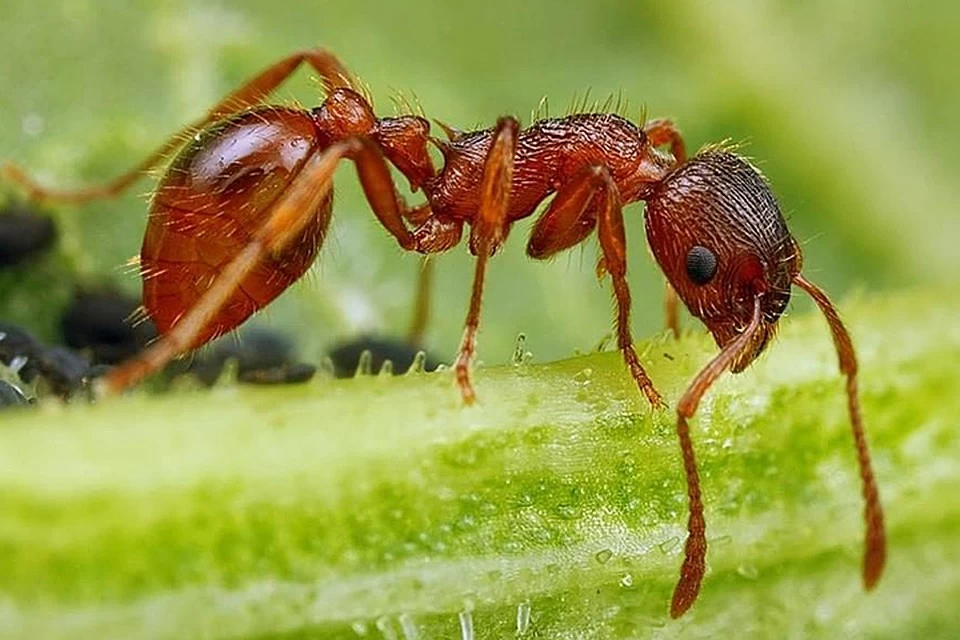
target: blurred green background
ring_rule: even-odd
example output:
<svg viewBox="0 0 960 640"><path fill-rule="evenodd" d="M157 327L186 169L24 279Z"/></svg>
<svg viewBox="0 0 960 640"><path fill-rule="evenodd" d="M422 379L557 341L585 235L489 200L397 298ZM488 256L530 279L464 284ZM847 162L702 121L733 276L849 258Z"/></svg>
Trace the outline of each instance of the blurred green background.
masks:
<svg viewBox="0 0 960 640"><path fill-rule="evenodd" d="M51 184L76 184L120 173L254 72L300 47L331 47L370 87L380 113L393 114L392 95L416 95L428 116L462 127L487 126L501 113L516 114L524 121L545 95L554 114L562 114L575 96L623 93L637 118L642 104L651 116L675 117L692 148L724 139L741 142L773 183L793 230L805 248L807 273L837 295L954 279L960 190L954 177L960 164L960 83L956 82L955 57L946 52L960 37L960 4L953 2L900 3L865 0L794 2L683 0L636 2L609 0L561 4L550 0L459 2L307 2L139 0L120 3L89 0L1 0L0 10L0 157L17 161ZM311 354L332 341L362 330L401 334L407 326L417 257L403 254L369 214L351 170L340 171L333 234L310 278L296 286L256 321L290 329ZM592 348L609 329L612 314L609 291L594 278L595 241L545 264L528 261L523 252L528 226L520 223L500 256L492 262L481 330L480 358L489 363L508 360L518 332L527 333L527 346L540 361ZM151 182L145 179L121 200L56 210L63 234L56 253L37 264L0 273L0 317L22 321L49 338L56 318L48 309L66 301L75 272L85 282L110 282L136 292L140 282L124 262L139 251ZM442 355L452 354L459 340L473 266L463 246L439 257L435 314L427 342ZM639 204L629 209L630 280L634 293L634 328L638 337L661 330L662 281L645 246ZM277 100L315 105L321 97L306 71L278 92Z"/></svg>

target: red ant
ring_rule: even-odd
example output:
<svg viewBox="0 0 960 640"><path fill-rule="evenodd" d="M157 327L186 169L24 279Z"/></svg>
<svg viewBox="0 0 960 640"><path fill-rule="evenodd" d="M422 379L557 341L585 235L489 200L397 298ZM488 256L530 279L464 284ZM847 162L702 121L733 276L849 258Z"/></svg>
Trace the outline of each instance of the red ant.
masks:
<svg viewBox="0 0 960 640"><path fill-rule="evenodd" d="M466 223L470 228L469 250L477 257L472 293L454 373L465 404L476 400L469 369L474 355L487 260L500 248L513 223L531 215L551 193L554 197L535 223L527 247L528 256L543 260L582 242L596 229L603 256L597 271L611 276L617 311L617 345L635 382L655 409L665 404L644 370L632 345L623 204L646 200L646 232L655 257L668 280L668 319L676 333L676 295L707 325L721 351L695 378L678 404L678 432L688 487L689 515L685 556L670 610L674 618L682 614L695 602L705 570L706 536L698 474L687 424L703 395L724 370L743 371L768 345L795 284L812 296L830 325L846 387L865 503L866 538L862 580L868 590L877 583L886 560L883 517L863 429L857 394L857 364L851 340L828 296L800 274L800 249L788 230L768 184L748 162L728 151L708 148L688 160L683 139L671 120L652 120L640 127L616 114L584 113L538 121L522 131L514 117L502 117L493 128L465 133L441 124L448 140L431 137L429 121L413 115L379 119L342 64L329 51L310 50L287 57L254 77L130 172L101 187L57 192L37 185L20 170L7 165L5 174L37 198L76 202L119 193L185 142L156 189L141 253L145 309L163 337L142 354L114 368L102 380L101 392L116 393L157 371L174 358L240 325L305 273L323 243L332 212L332 173L344 158L353 162L373 213L403 249L431 255L457 246ZM313 110L258 105L304 62L320 74L328 97ZM389 162L426 198L423 204L410 208L394 187ZM438 172L428 152L429 143L438 148L445 162Z"/></svg>

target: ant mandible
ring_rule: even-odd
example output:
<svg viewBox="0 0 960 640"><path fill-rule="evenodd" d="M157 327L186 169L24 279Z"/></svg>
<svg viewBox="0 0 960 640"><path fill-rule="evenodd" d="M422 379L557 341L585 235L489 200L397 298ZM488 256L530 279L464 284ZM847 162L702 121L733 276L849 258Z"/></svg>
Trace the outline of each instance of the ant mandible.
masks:
<svg viewBox="0 0 960 640"><path fill-rule="evenodd" d="M349 73L331 53L318 49L290 55L254 77L128 173L100 187L69 191L45 189L11 164L4 173L39 199L78 202L117 194L182 146L156 190L141 253L144 307L163 337L140 355L112 369L99 383L101 392L117 393L160 369L170 360L240 325L304 274L323 244L332 212L332 174L342 159L352 160L373 213L404 250L428 254L446 251L459 243L465 223L470 227L469 249L477 261L464 332L454 369L464 403L476 400L471 375L487 261L500 248L513 223L531 215L551 193L554 197L535 223L527 247L528 256L543 260L582 242L596 229L603 256L597 272L611 276L616 306L617 343L633 379L655 409L665 404L644 370L631 342L623 205L644 199L646 232L655 258L668 279L668 319L676 333L676 294L707 326L721 350L695 378L678 403L678 432L688 489L689 517L685 556L671 604L671 616L682 615L696 600L705 570L706 536L699 480L688 424L702 396L724 370L743 371L768 345L795 284L809 294L827 318L844 375L865 505L866 534L862 581L868 590L877 583L886 560L883 517L865 438L857 393L857 362L850 337L826 294L800 274L800 248L790 234L767 182L745 159L720 148L706 149L688 160L683 139L671 120L652 120L640 127L616 114L584 113L536 121L523 131L513 117L502 117L493 128L464 133L442 124L447 140L432 137L428 120L412 115L379 119ZM260 104L304 62L320 74L327 98L312 111ZM394 187L389 162L426 198L423 204L410 208ZM427 144L437 147L445 160L439 172L433 165Z"/></svg>

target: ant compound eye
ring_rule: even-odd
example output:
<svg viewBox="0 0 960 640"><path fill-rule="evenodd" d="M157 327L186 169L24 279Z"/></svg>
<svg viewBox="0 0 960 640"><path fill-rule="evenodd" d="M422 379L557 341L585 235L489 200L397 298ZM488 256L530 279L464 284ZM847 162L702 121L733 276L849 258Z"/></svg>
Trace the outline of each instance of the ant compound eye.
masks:
<svg viewBox="0 0 960 640"><path fill-rule="evenodd" d="M702 246L693 246L689 252L686 259L686 270L689 277L695 284L702 285L706 284L712 280L717 270L717 259L713 252Z"/></svg>

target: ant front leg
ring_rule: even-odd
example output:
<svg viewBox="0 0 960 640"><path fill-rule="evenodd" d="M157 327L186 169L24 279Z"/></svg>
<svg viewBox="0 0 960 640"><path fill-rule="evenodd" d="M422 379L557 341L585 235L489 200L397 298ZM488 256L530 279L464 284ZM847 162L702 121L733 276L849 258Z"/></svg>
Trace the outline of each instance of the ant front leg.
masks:
<svg viewBox="0 0 960 640"><path fill-rule="evenodd" d="M652 146L657 147L669 144L671 152L674 157L676 167L685 163L687 159L685 142L679 130L673 121L665 118L651 120L644 124L643 131Z"/></svg>
<svg viewBox="0 0 960 640"><path fill-rule="evenodd" d="M457 245L462 238L463 220L446 220L432 215L429 205L423 205L412 209L403 209L402 214L405 219L418 225L413 232L415 250L423 254L418 272L414 308L407 335L408 344L421 347L429 319L435 267L430 254L444 252Z"/></svg>
<svg viewBox="0 0 960 640"><path fill-rule="evenodd" d="M210 109L203 117L187 126L171 137L145 159L127 172L103 184L75 189L59 189L44 187L31 178L23 169L11 163L0 165L0 173L12 182L19 184L34 200L76 203L119 195L147 172L165 160L196 132L204 128L213 122L250 108L260 103L299 68L305 61L319 74L328 93L337 88L350 88L353 82L349 73L334 55L321 48L296 53L270 66L228 95Z"/></svg>
<svg viewBox="0 0 960 640"><path fill-rule="evenodd" d="M197 341L239 288L247 276L269 256L283 251L297 238L329 196L332 186L332 174L342 160L348 159L354 162L368 200L377 217L395 236L402 247L412 249L415 244L414 238L404 225L403 216L389 168L376 143L365 137L352 137L336 143L308 158L297 176L272 207L264 224L256 231L251 240L216 276L207 290L159 340L137 356L112 369L97 382L96 390L99 396L118 393L161 369L178 356L199 345Z"/></svg>
<svg viewBox="0 0 960 640"><path fill-rule="evenodd" d="M705 573L707 544L706 529L699 475L688 423L695 413L701 399L714 382L739 359L755 338L761 326L761 316L760 297L754 299L754 309L750 323L738 337L727 345L699 372L680 399L677 409L677 432L681 450L688 494L688 535L684 548L684 556L679 579L675 587L671 603L670 614L674 619L684 614L697 599Z"/></svg>
<svg viewBox="0 0 960 640"><path fill-rule="evenodd" d="M619 192L607 168L599 165L591 165L583 168L559 190L547 210L536 222L527 249L528 255L536 259L544 259L583 241L596 225L603 256L603 270L611 276L617 308L617 334L618 346L631 374L639 388L654 408L664 408L665 403L644 369L634 348L630 328L631 297L626 278L626 244L621 202Z"/></svg>
<svg viewBox="0 0 960 640"><path fill-rule="evenodd" d="M476 351L476 336L478 328L486 267L489 257L498 249L504 238L512 179L515 148L519 129L519 123L512 117L504 117L499 120L495 129L491 146L486 158L481 185L479 209L472 224L470 243L470 249L477 256L477 260L469 308L466 318L464 332L455 365L456 378L465 404L472 404L476 397L470 378L470 366Z"/></svg>

